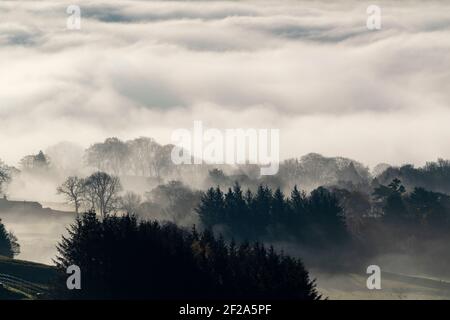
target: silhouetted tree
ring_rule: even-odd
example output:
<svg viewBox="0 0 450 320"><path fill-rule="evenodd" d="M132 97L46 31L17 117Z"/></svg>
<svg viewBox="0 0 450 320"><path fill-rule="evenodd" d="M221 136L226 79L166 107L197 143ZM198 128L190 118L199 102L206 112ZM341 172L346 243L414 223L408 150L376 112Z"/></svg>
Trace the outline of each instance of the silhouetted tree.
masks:
<svg viewBox="0 0 450 320"><path fill-rule="evenodd" d="M248 219L246 219L249 215L248 208L244 198L242 190L239 184L235 183L232 189L229 188L224 200L224 207L225 223L231 228L232 234L241 235L245 235L249 227L248 223Z"/></svg>
<svg viewBox="0 0 450 320"><path fill-rule="evenodd" d="M305 244L310 243L325 245L325 243L343 243L347 238L347 231L342 208L334 194L323 188L319 188L313 191L309 197L294 187L289 200L278 187L274 192L266 186L260 186L254 196L249 189L244 195L238 183L224 195L218 186L216 189L211 188L203 195L197 211L204 226L210 229L216 225L223 225L229 228L230 236L241 240L248 239L265 239L269 237L273 240L286 240L294 238L298 240L302 240Z"/></svg>
<svg viewBox="0 0 450 320"><path fill-rule="evenodd" d="M444 194L428 191L423 188L414 188L413 192L406 198L406 203L411 216L416 224L419 225L430 228L432 232L443 232L448 231L450 220L450 208L446 208L445 201L449 201L450 197Z"/></svg>
<svg viewBox="0 0 450 320"><path fill-rule="evenodd" d="M209 230L199 233L194 229L190 232L181 229L172 224L160 224L156 222L144 221L139 222L132 216L107 216L100 222L94 213L86 213L70 227L68 236L63 238L58 247L57 268L60 272L61 278L55 285L55 294L57 298L82 299L221 299L227 298L240 299L319 299L314 282L310 280L308 273L300 260L277 253L272 248L268 250L262 245L258 243L251 244L247 243L237 246L233 243L227 246L223 238L216 238ZM82 271L82 290L67 290L65 280L67 267L73 264L79 266Z"/></svg>
<svg viewBox="0 0 450 320"><path fill-rule="evenodd" d="M308 201L307 196L305 192L298 189L296 185L295 185L291 193L290 197L289 202L291 213L291 219L289 223L289 229L292 234L299 239L302 239L304 231L308 222Z"/></svg>
<svg viewBox="0 0 450 320"><path fill-rule="evenodd" d="M78 214L83 201L85 200L86 188L86 183L84 179L75 176L71 176L66 179L57 189L57 193L64 195L68 202L73 204L75 208L75 212Z"/></svg>
<svg viewBox="0 0 450 320"><path fill-rule="evenodd" d="M97 172L85 179L85 187L86 193L90 198L93 203L103 217L110 212L118 209L120 202L119 193L122 189L120 181L118 177L110 175L104 172Z"/></svg>
<svg viewBox="0 0 450 320"><path fill-rule="evenodd" d="M340 189L336 189L334 192L338 198L343 210L345 221L347 228L352 235L352 236L362 238L360 237L364 237L364 228L365 220L370 216L372 207L369 194L360 191Z"/></svg>
<svg viewBox="0 0 450 320"><path fill-rule="evenodd" d="M414 166L409 164L398 167L388 167L383 173L378 176L378 179L381 184L387 184L397 178L402 180L404 186L411 192L416 187L422 187L433 192L450 193L450 160L439 159L435 162L427 162L425 166L416 169Z"/></svg>
<svg viewBox="0 0 450 320"><path fill-rule="evenodd" d="M201 220L204 226L209 229L216 225L220 224L225 223L224 212L224 197L222 192L219 187L215 188L209 188L206 193L202 195L200 202L197 208L195 209Z"/></svg>
<svg viewBox="0 0 450 320"><path fill-rule="evenodd" d="M20 253L20 246L18 242L17 237L11 232L6 231L6 229L0 218L0 255L3 256L7 257L12 258Z"/></svg>
<svg viewBox="0 0 450 320"><path fill-rule="evenodd" d="M272 190L267 187L262 185L258 187L258 188L252 202L251 201L250 209L252 213L255 233L259 236L263 236L267 233L267 229L271 221L271 212L270 212L272 197Z"/></svg>
<svg viewBox="0 0 450 320"><path fill-rule="evenodd" d="M407 209L403 200L403 194L405 193L405 189L400 180L395 178L387 187L382 185L381 185L375 189L373 194L376 200L381 201L384 215L383 214L383 218L387 223L400 224L404 224L409 222L409 217Z"/></svg>
<svg viewBox="0 0 450 320"><path fill-rule="evenodd" d="M318 244L338 244L346 241L348 235L343 214L343 210L335 194L322 187L320 187L312 191L310 196L308 199L308 225L312 239L310 239L311 243Z"/></svg>

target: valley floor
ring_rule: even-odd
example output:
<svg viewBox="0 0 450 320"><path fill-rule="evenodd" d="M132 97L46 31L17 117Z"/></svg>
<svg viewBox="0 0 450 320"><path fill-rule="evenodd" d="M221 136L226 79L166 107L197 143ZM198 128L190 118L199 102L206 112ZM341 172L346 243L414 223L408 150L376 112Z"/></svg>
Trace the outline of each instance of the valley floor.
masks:
<svg viewBox="0 0 450 320"><path fill-rule="evenodd" d="M316 277L318 289L321 294L331 300L380 300L423 300L450 299L450 283L445 281L414 276L401 275L387 272L382 272L381 279L381 290L369 290L366 285L367 278L369 275L353 273L343 274L334 274L311 271L312 277Z"/></svg>

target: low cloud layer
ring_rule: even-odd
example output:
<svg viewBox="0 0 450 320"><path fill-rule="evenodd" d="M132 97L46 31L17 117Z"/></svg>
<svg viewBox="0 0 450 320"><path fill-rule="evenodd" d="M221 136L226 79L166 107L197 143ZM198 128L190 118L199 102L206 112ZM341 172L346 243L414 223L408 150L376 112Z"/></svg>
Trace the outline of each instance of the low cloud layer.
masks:
<svg viewBox="0 0 450 320"><path fill-rule="evenodd" d="M358 1L337 1L332 4L318 1L237 1L223 2L201 1L172 2L171 1L80 1L82 30L66 30L67 3L56 1L23 2L1 1L0 9L0 158L15 165L22 155L36 152L62 140L72 141L85 146L109 136L117 136L124 139L142 135L151 136L164 143L169 143L172 130L182 127L191 128L194 120L203 120L207 126L221 128L279 128L281 132L281 158L303 155L308 152L348 156L372 165L380 162L421 164L439 157L450 158L450 15L450 3L442 1L430 2L397 1L379 2L382 12L382 30L370 32L366 27L366 7L371 4Z"/></svg>

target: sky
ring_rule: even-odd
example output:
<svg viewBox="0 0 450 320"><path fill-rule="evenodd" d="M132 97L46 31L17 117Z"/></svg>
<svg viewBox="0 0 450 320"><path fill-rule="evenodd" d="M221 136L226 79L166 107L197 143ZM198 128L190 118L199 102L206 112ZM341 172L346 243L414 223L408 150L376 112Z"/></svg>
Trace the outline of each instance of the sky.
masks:
<svg viewBox="0 0 450 320"><path fill-rule="evenodd" d="M224 129L244 128L280 129L280 158L298 157L310 152L353 158L371 166L384 162L396 165L407 163L419 165L438 158L450 158L450 1L376 1L381 10L381 30L368 30L366 9L373 2L355 1L180 1L75 1L81 7L81 30L67 29L67 7L74 1L0 1L0 159L14 166L22 156L37 152L61 141L70 141L85 147L111 136L128 139L147 135L162 143L170 143L171 133L178 128L192 128L194 120L201 120L206 127Z"/></svg>

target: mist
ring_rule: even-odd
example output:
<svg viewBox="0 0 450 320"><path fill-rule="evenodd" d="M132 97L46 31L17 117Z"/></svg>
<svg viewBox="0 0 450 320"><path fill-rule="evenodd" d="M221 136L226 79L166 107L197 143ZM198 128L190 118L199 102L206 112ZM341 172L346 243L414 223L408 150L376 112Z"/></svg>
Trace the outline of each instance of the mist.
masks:
<svg viewBox="0 0 450 320"><path fill-rule="evenodd" d="M0 219L17 237L22 251L14 258L53 265L58 245L70 225L84 213L95 211L101 222L106 216L131 215L141 221L171 222L185 230L207 230L229 242L260 241L293 256L301 258L325 295L333 298L384 298L393 299L448 298L450 294L450 255L447 251L450 228L450 160L450 54L450 3L445 1L379 1L382 12L382 29L371 32L366 25L368 1L335 1L141 1L137 0L97 1L81 0L81 30L67 29L67 1L0 1L0 153ZM173 131L182 128L191 130L196 120L213 129L279 129L279 172L262 177L258 166L250 164L175 164L171 157ZM382 265L387 291L370 295L365 286L367 265ZM97 178L108 182L112 194L98 196L93 188ZM64 191L72 180L80 189L81 200Z"/></svg>
<svg viewBox="0 0 450 320"><path fill-rule="evenodd" d="M38 5L32 2L1 2L0 68L8 71L0 74L1 98L0 155L6 161L14 166L22 155L36 152L36 145L45 148L62 140L73 141L86 149L92 141L100 141L109 136L116 136L124 140L149 135L164 144L170 143L171 132L178 128L190 128L194 120L200 119L213 128L281 128L281 159L315 152L328 156L341 155L361 161L371 166L381 162L400 165L406 162L421 165L431 159L450 157L448 141L449 93L450 74L448 2L442 1L382 1L382 29L373 33L366 28L366 8L370 3L362 1L316 2L288 1L190 2L129 1L101 2L81 1L82 29L66 30L66 3L41 0Z"/></svg>
<svg viewBox="0 0 450 320"><path fill-rule="evenodd" d="M2 209L1 216L2 221L7 227L11 231L18 237L21 248L21 253L15 258L19 259L53 265L53 261L57 255L56 244L61 241L63 235L67 235L67 227L74 222L74 216L54 217L42 216L37 212L26 215L15 212L4 212Z"/></svg>

